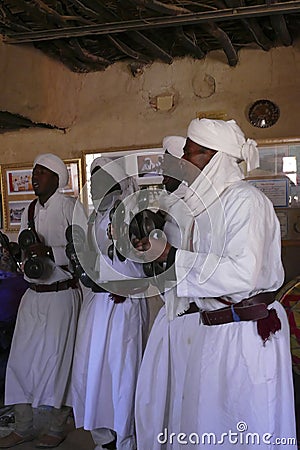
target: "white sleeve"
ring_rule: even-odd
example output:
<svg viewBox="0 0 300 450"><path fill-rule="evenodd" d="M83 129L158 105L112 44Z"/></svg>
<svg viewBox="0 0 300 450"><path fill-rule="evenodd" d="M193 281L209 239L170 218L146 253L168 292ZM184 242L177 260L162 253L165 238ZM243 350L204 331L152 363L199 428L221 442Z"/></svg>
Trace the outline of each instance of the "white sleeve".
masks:
<svg viewBox="0 0 300 450"><path fill-rule="evenodd" d="M72 220L76 199L71 197L65 197L62 206L62 217L56 219L60 222L62 222L63 228L63 234L65 231L70 224L72 224ZM60 266L69 264L69 261L66 255L65 250L66 244L67 242L64 234L61 241L56 245L51 246L54 258L55 263Z"/></svg>
<svg viewBox="0 0 300 450"><path fill-rule="evenodd" d="M226 226L224 250L217 253L199 253L183 250L176 250L175 269L178 282L176 295L184 297L214 297L227 296L234 301L239 301L264 290L276 290L282 285L284 274L281 259L281 252L280 229L278 221L272 206L268 200L260 196L256 198L251 196L240 201L236 200L225 213L226 217Z"/></svg>

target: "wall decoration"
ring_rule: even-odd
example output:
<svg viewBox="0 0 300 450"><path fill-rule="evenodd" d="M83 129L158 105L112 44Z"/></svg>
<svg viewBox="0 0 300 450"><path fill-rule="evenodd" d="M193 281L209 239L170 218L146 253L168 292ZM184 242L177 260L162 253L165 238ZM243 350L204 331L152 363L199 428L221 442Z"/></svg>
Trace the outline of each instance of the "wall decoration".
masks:
<svg viewBox="0 0 300 450"><path fill-rule="evenodd" d="M250 108L248 113L248 117L251 124L256 127L263 128L267 128L272 126L278 121L280 114L280 109L276 104L269 100L261 99L253 103Z"/></svg>
<svg viewBox="0 0 300 450"><path fill-rule="evenodd" d="M34 193L32 186L32 182L31 178L32 174L32 169L25 170L21 169L13 169L11 170L7 170L6 174L7 178L7 185L8 195L30 194Z"/></svg>
<svg viewBox="0 0 300 450"><path fill-rule="evenodd" d="M153 153L155 154L138 155L137 157L138 169L138 176L141 177L159 176L162 175L163 167L163 155L162 155L158 153Z"/></svg>
<svg viewBox="0 0 300 450"><path fill-rule="evenodd" d="M90 168L93 161L95 159L102 156L114 160L121 158L123 166L127 175L135 177L137 183L140 187L155 186L161 186L162 180L162 166L164 150L160 146L154 147L144 148L137 147L122 149L99 150L94 152L85 152L83 155L83 176L86 184L83 190L83 200L89 212L92 210L92 200L90 194Z"/></svg>
<svg viewBox="0 0 300 450"><path fill-rule="evenodd" d="M82 178L81 159L77 158L79 159L72 159L64 160L64 161L67 166L68 171L69 173L69 177L68 184L64 188L60 189L60 192L64 193L64 194L73 196L77 198L82 188Z"/></svg>
<svg viewBox="0 0 300 450"><path fill-rule="evenodd" d="M0 231L3 227L3 222L2 207L2 196L0 192ZM1 176L0 179L1 181Z"/></svg>
<svg viewBox="0 0 300 450"><path fill-rule="evenodd" d="M32 200L33 199L29 199L29 200L12 201L8 201L8 205L7 218L9 225L9 230L13 227L19 227L21 223L21 217L27 205L29 205Z"/></svg>
<svg viewBox="0 0 300 450"><path fill-rule="evenodd" d="M300 215L300 138L276 138L270 139L257 140L260 157L260 166L247 174L246 180L254 185L268 196L275 208L276 213L280 223L282 245L289 247L299 247L300 243L300 234L297 228Z"/></svg>
<svg viewBox="0 0 300 450"><path fill-rule="evenodd" d="M203 119L203 118L207 119L218 120L227 120L227 114L225 111L221 111L201 111L196 113L196 118Z"/></svg>

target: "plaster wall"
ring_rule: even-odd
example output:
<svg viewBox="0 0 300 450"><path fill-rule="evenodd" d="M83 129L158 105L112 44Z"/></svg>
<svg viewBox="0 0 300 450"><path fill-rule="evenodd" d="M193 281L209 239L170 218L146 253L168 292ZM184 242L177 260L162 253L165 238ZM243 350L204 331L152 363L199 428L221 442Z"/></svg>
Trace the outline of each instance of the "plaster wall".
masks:
<svg viewBox="0 0 300 450"><path fill-rule="evenodd" d="M239 63L235 68L229 67L223 51L212 52L203 60L188 58L177 59L170 65L155 63L145 68L139 76L133 77L126 63L116 63L103 72L84 74L72 73L69 69L30 46L19 46L5 45L0 40L0 110L20 114L36 122L45 122L64 130L34 129L22 130L0 134L0 164L32 162L38 153L55 152L63 158L80 157L83 151L95 152L100 150L160 145L163 137L169 134L184 134L191 119L201 112L224 112L227 119L235 118L248 137L258 139L300 137L298 111L300 100L300 42L296 42L292 47L279 47L268 52L255 48L244 49L239 52ZM267 98L279 105L281 113L279 121L272 128L258 129L249 124L246 114L251 103L262 98ZM156 97L173 96L174 106L168 111L156 110ZM159 299L151 308L153 318L160 305Z"/></svg>
<svg viewBox="0 0 300 450"><path fill-rule="evenodd" d="M188 122L200 112L219 111L226 113L227 119L235 118L247 136L259 139L270 138L295 137L300 135L297 110L300 103L300 79L298 75L300 68L300 41L289 47L279 47L267 52L254 48L241 50L237 67L229 67L222 51L211 52L203 61L190 58L177 59L170 65L156 63L146 67L139 76L133 77L126 63L116 63L105 71L86 74L75 74L58 62L29 46L19 46L7 45L0 42L0 109L25 116L36 122L42 122L54 125L65 130L31 129L0 134L0 163L32 161L39 152L53 151L65 158L81 156L81 152L124 147L158 145L164 136L170 134L185 134ZM261 98L270 99L279 105L281 113L279 121L272 128L258 129L249 124L246 114L250 104ZM156 96L173 95L174 105L170 111L157 110L155 106Z"/></svg>

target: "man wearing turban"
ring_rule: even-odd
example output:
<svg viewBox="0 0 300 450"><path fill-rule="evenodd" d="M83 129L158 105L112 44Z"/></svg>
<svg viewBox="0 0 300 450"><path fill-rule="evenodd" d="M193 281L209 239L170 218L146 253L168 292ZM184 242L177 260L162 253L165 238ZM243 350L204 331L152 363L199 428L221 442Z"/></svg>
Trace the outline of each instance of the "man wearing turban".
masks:
<svg viewBox="0 0 300 450"><path fill-rule="evenodd" d="M73 408L76 427L90 430L97 449L135 450L134 400L137 376L148 330L148 312L147 301L142 292L138 292L138 298L126 292L126 288L121 281L114 286L100 281L111 279L112 273L117 280L128 280L145 277L141 265L127 259L119 259L117 243L112 245L110 225L114 212L119 202L128 200L137 190L135 180L126 174L119 160L114 161L103 156L94 160L91 166L91 193L95 208L88 221L87 233L97 256L94 275L94 287L84 290L83 305L79 316L72 374L69 403ZM97 283L111 292L102 291ZM124 223L118 223L121 228Z"/></svg>
<svg viewBox="0 0 300 450"><path fill-rule="evenodd" d="M64 426L71 409L64 405L70 375L75 339L76 327L81 299L81 295L76 281L69 270L65 249L66 244L65 231L72 221L75 198L65 196L58 191L68 183L68 173L66 165L59 157L53 154L42 154L35 159L33 167L32 184L37 200L27 207L22 215L20 233L30 227L35 237L35 242L24 249L25 259L33 255L45 263L42 274L37 278L34 273L25 272L24 278L29 282L29 287L22 298L19 310L6 372L5 405L15 405L16 430L0 440L0 448L9 448L34 438L32 407L47 405L51 407L51 418L48 431L40 439L37 446L43 448L52 448L60 444L65 437Z"/></svg>
<svg viewBox="0 0 300 450"><path fill-rule="evenodd" d="M138 379L136 399L137 448L156 450L163 449L172 450L197 446L207 450L213 445L226 449L271 449L276 441L276 449L286 449L285 438L291 438L289 449L296 449L294 404L288 324L286 314L280 303L274 301L274 292L283 284L284 274L281 259L280 227L271 202L264 194L245 181L239 163L244 160L249 172L259 165L259 160L256 142L246 138L235 121L196 119L189 124L182 162L183 177L188 187L183 197L169 203L168 213L179 226L181 236L180 245L153 238L141 240L136 246L137 250L144 251L149 259L151 253L157 261L166 263L164 298L165 304L159 313L151 330Z"/></svg>

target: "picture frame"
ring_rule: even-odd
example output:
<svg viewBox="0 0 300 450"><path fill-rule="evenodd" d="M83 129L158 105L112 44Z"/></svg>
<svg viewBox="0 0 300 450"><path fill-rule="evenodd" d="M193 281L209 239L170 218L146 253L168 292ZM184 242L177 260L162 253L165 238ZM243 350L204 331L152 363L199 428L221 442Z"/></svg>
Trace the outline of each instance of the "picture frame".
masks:
<svg viewBox="0 0 300 450"><path fill-rule="evenodd" d="M66 187L60 189L60 192L66 195L69 195L78 198L82 189L82 182L83 184L82 175L82 163L81 158L75 158L71 159L65 159L64 161L68 169L69 177L68 183Z"/></svg>
<svg viewBox="0 0 300 450"><path fill-rule="evenodd" d="M33 199L23 200L16 200L18 201L13 200L9 200L8 203L8 208L7 206L9 216L8 218L10 230L12 230L12 228L19 228L21 223L21 216L25 209L31 202L35 197L33 197Z"/></svg>
<svg viewBox="0 0 300 450"><path fill-rule="evenodd" d="M136 177L138 184L154 184L160 184L162 180L161 159L163 156L164 152L163 148L159 146L141 147L135 147L137 146L129 148L119 148L89 151L83 152L83 162L84 172L83 177L85 181L88 181L90 174L90 168L91 164L94 159L102 156L114 160L126 157L126 170L128 175ZM146 183L142 181L146 174L149 179ZM150 162L147 168L144 161Z"/></svg>
<svg viewBox="0 0 300 450"><path fill-rule="evenodd" d="M247 181L258 189L266 195L272 202L274 207L277 208L287 207L289 200L289 188L288 179L280 176L276 178L274 177L254 178L248 178Z"/></svg>
<svg viewBox="0 0 300 450"><path fill-rule="evenodd" d="M263 183L268 188L264 193L268 196L276 208L285 207L300 207L300 138L289 138L275 139L263 139L257 141L260 158L260 167L247 174L247 180L256 179L263 181L257 185L264 189ZM272 177L277 180L273 185L269 184ZM286 180L287 184L282 180Z"/></svg>
<svg viewBox="0 0 300 450"><path fill-rule="evenodd" d="M0 231L3 227L3 220L2 205L2 194L0 189ZM0 181L1 179L1 172L0 174Z"/></svg>
<svg viewBox="0 0 300 450"><path fill-rule="evenodd" d="M15 232L19 230L21 221L21 215L25 208L35 197L31 182L32 163L22 163L2 165L1 168L1 185L2 201L3 223L3 230L8 231ZM28 179L28 184L24 182L25 175Z"/></svg>
<svg viewBox="0 0 300 450"><path fill-rule="evenodd" d="M158 167L162 164L159 159L163 157L164 151L162 147L154 145L152 146L139 147L135 146L128 148L114 148L83 152L82 157L84 187L83 192L83 201L88 211L92 210L92 202L90 194L90 168L93 160L99 157L103 157L108 158L113 161L119 158L125 158L125 169L128 176L134 177L139 187L141 188L149 186L154 186L158 187L162 185L162 170ZM150 162L149 167L143 167L146 158Z"/></svg>
<svg viewBox="0 0 300 450"><path fill-rule="evenodd" d="M32 187L32 163L28 162L29 163L7 164L2 165L0 173L1 181L2 211L2 226L5 231L18 232L20 227L22 213L26 207L35 197L34 191ZM82 181L81 158L65 159L64 161L69 173L69 178L68 185L64 188L60 190L63 194L78 197L82 188Z"/></svg>
<svg viewBox="0 0 300 450"><path fill-rule="evenodd" d="M6 177L7 191L8 195L23 195L21 194L27 195L34 194L32 183L32 169L26 169L22 168L12 168L10 171L9 168L6 172Z"/></svg>

